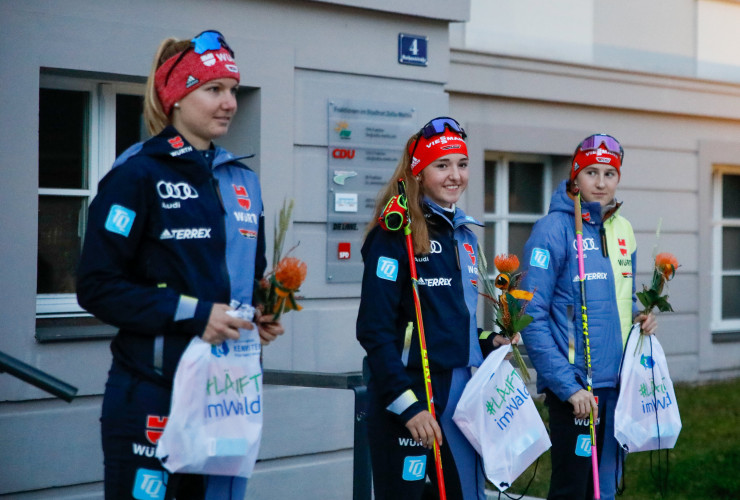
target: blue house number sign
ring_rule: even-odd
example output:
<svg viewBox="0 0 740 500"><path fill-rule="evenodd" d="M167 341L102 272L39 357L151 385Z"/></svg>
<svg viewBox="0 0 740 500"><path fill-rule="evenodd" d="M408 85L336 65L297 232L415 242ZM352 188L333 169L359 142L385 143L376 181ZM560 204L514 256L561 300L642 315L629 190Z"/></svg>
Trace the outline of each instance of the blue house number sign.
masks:
<svg viewBox="0 0 740 500"><path fill-rule="evenodd" d="M398 37L398 62L402 64L406 64L422 66L427 66L427 37L400 33Z"/></svg>

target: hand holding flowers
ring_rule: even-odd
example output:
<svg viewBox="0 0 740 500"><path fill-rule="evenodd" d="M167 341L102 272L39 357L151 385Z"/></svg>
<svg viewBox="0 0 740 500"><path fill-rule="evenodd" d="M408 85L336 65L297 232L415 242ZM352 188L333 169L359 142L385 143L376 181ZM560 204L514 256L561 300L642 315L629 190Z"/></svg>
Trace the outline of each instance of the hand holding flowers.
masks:
<svg viewBox="0 0 740 500"><path fill-rule="evenodd" d="M668 295L662 295L665 284L673 278L678 267L680 267L676 258L672 253L664 252L659 254L655 257L653 274L650 288L643 286L643 290L635 294L645 308L637 319L643 318L650 319L652 310L657 307L660 312L673 311L672 307L668 301ZM643 335L649 334L653 331L643 327L641 331ZM638 342L638 350L642 342L642 335Z"/></svg>
<svg viewBox="0 0 740 500"><path fill-rule="evenodd" d="M296 257L287 256L283 257L282 252L285 237L290 221L294 204L292 199L288 204L284 203L279 215L274 234L273 263L274 269L265 276L260 282L256 292L256 302L265 315L272 315L271 322L277 322L282 314L291 310L302 310L301 306L297 303L295 295L306 278L307 270L307 264ZM289 249L288 254L295 248Z"/></svg>

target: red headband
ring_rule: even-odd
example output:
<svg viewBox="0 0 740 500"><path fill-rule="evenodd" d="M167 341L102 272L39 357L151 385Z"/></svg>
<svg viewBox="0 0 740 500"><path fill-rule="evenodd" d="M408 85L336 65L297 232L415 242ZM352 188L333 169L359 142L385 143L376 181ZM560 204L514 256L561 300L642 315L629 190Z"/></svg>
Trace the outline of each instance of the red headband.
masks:
<svg viewBox="0 0 740 500"><path fill-rule="evenodd" d="M573 160L570 176L571 182L584 167L595 164L600 164L609 165L615 167L619 176L621 177L621 161L618 155L600 146L598 149L582 150L577 151Z"/></svg>
<svg viewBox="0 0 740 500"><path fill-rule="evenodd" d="M221 78L231 78L239 82L240 78L239 70L228 50L222 47L218 50L209 50L202 54L198 54L189 48L187 53L177 62L181 53L176 54L163 63L155 72L155 86L165 114L169 116L174 104L188 94L209 81ZM166 75L172 70L168 80Z"/></svg>
<svg viewBox="0 0 740 500"><path fill-rule="evenodd" d="M444 134L434 136L428 139L422 135L416 145L416 149L413 151L413 143L409 149L409 154L413 155L411 159L412 174L416 177L423 169L436 160L447 155L457 153L468 156L466 143L460 134L449 130L445 130Z"/></svg>

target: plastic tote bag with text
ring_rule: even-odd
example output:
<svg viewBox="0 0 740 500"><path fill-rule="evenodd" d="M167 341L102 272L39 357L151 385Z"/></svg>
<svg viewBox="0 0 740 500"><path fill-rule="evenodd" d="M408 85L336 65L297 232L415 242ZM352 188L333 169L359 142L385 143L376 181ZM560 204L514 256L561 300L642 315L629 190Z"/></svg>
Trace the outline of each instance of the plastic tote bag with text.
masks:
<svg viewBox="0 0 740 500"><path fill-rule="evenodd" d="M520 375L504 357L511 351L511 346L507 345L499 348L490 354L467 383L453 416L454 421L471 444L482 457L486 477L501 491L505 491L523 471L551 446L549 436L527 388Z"/></svg>
<svg viewBox="0 0 740 500"><path fill-rule="evenodd" d="M655 336L645 336L638 350L638 342L640 335L639 325L634 325L628 339L620 372L620 391L615 413L615 437L626 452L633 452L674 448L682 425L673 386L662 347Z"/></svg>
<svg viewBox="0 0 740 500"><path fill-rule="evenodd" d="M262 429L262 373L260 361L261 348L257 327L252 330L240 330L240 340L229 340L216 347L197 337L193 338L180 360L175 374L171 410L165 429L157 444L156 455L169 472L250 477L258 454Z"/></svg>

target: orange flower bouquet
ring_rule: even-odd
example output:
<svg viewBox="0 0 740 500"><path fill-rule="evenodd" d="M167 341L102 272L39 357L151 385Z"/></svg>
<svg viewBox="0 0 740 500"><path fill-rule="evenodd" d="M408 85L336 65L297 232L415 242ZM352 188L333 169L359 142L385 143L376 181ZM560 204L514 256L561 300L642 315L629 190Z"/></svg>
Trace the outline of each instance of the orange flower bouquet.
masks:
<svg viewBox="0 0 740 500"><path fill-rule="evenodd" d="M492 283L489 277L486 262L483 252L479 246L479 278L483 285L484 291L480 292L493 309L495 325L500 329L498 333L511 340L527 326L532 322L532 316L525 313L526 307L533 297L533 293L518 289L523 273L514 274L520 265L518 257L514 255L500 254L494 258L494 264L499 273ZM529 373L517 344L512 344L512 349L515 361L524 381L529 382L530 378Z"/></svg>
<svg viewBox="0 0 740 500"><path fill-rule="evenodd" d="M674 311L668 300L668 295L662 295L665 284L673 278L678 267L680 267L676 257L672 253L664 252L655 256L654 267L652 280L650 288L643 286L643 290L635 294L644 307L643 314L647 314L657 307L660 312ZM642 342L642 335L638 344L638 350Z"/></svg>
<svg viewBox="0 0 740 500"><path fill-rule="evenodd" d="M643 291L635 293L636 295L645 308L643 312L647 315L655 306L662 312L669 311L673 311L672 307L668 301L668 295L661 296L665 283L671 280L675 275L676 269L680 267L676 258L673 254L666 252L656 255L651 286L649 289L643 285Z"/></svg>
<svg viewBox="0 0 740 500"><path fill-rule="evenodd" d="M295 295L306 278L307 270L307 264L296 257L288 256L282 257L282 250L285 237L290 221L294 204L292 199L288 204L284 203L275 226L273 254L273 261L274 269L260 281L256 294L257 305L262 307L264 313L274 315L274 321L278 320L282 313L293 310L299 311L303 308L297 303ZM295 247L287 251L288 255Z"/></svg>

